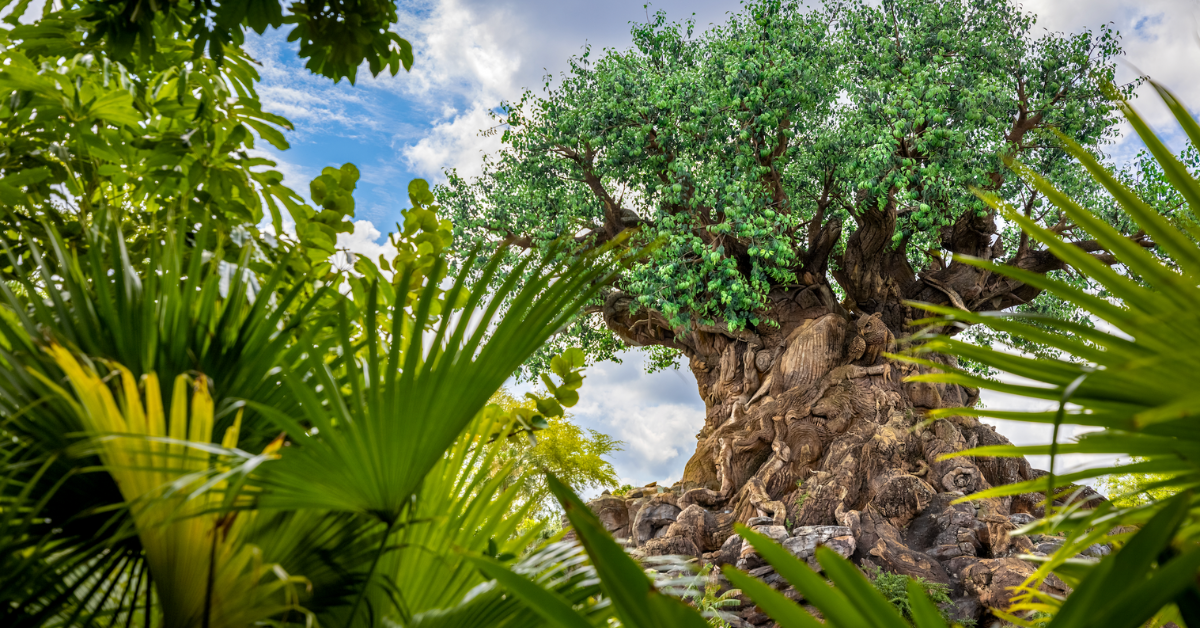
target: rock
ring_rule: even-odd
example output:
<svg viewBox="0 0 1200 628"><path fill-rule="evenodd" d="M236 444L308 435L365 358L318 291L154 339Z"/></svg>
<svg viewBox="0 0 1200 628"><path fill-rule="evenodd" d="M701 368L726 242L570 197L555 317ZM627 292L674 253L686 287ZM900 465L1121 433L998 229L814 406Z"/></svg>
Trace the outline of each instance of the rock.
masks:
<svg viewBox="0 0 1200 628"><path fill-rule="evenodd" d="M696 504L692 504L680 512L676 519L666 530L665 536L681 536L689 539L703 552L711 551L720 548L714 543L713 534L717 526L716 515Z"/></svg>
<svg viewBox="0 0 1200 628"><path fill-rule="evenodd" d="M638 548L645 556L655 556L676 555L692 557L698 557L700 553L699 549L689 538L664 536L648 540Z"/></svg>
<svg viewBox="0 0 1200 628"><path fill-rule="evenodd" d="M1020 586L1036 569L1033 565L1016 558L984 559L962 557L949 562L950 573L955 573L965 592L985 607L1001 610L1007 610L1013 596L1018 595L1010 588ZM1067 593L1066 587L1055 577L1047 579L1039 588L1043 592L1063 596Z"/></svg>
<svg viewBox="0 0 1200 628"><path fill-rule="evenodd" d="M953 597L954 610L953 619L963 624L972 625L979 620L985 609L978 599L969 596Z"/></svg>
<svg viewBox="0 0 1200 628"><path fill-rule="evenodd" d="M1009 520L1014 524L1018 526L1023 526L1032 523L1037 520L1033 516L1027 513L1015 513L1008 516Z"/></svg>
<svg viewBox="0 0 1200 628"><path fill-rule="evenodd" d="M896 470L871 483L876 496L870 502L882 515L890 520L892 524L899 528L905 527L932 502L936 492L929 484L919 478Z"/></svg>
<svg viewBox="0 0 1200 628"><path fill-rule="evenodd" d="M780 589L785 588L789 585L782 576L778 575L772 565L764 565L764 566L751 570L747 573L751 576L775 588Z"/></svg>
<svg viewBox="0 0 1200 628"><path fill-rule="evenodd" d="M752 530L769 537L778 542L783 542L789 536L785 527L783 526L771 525L761 525L757 526L750 526Z"/></svg>
<svg viewBox="0 0 1200 628"><path fill-rule="evenodd" d="M705 488L694 488L683 493L676 504L682 509L684 509L693 504L698 504L707 508L714 508L719 505L724 503L725 499L723 495L719 492Z"/></svg>
<svg viewBox="0 0 1200 628"><path fill-rule="evenodd" d="M1035 546L1035 551L1037 551L1048 555L1052 554L1062 547L1062 543L1058 542L1043 542Z"/></svg>
<svg viewBox="0 0 1200 628"><path fill-rule="evenodd" d="M676 519L681 510L673 503L675 499L666 499L668 495L656 495L648 500L638 511L633 527L633 540L638 547L655 536L659 529L667 527ZM699 555L698 551L695 555Z"/></svg>
<svg viewBox="0 0 1200 628"><path fill-rule="evenodd" d="M764 562L752 545L748 541L743 541L741 547L736 565L740 569L747 571L763 566ZM788 535L784 526L768 525L760 525L752 528L754 531L767 536L777 542L781 543L787 539Z"/></svg>
<svg viewBox="0 0 1200 628"><path fill-rule="evenodd" d="M713 563L718 566L726 564L737 564L743 545L743 541L739 535L734 534L728 537L722 545L721 548L714 553Z"/></svg>
<svg viewBox="0 0 1200 628"><path fill-rule="evenodd" d="M774 519L771 517L751 517L746 523L747 527L765 526L774 524Z"/></svg>
<svg viewBox="0 0 1200 628"><path fill-rule="evenodd" d="M1111 545L1105 544L1093 544L1085 548L1080 554L1090 558L1094 558L1098 559L1111 553Z"/></svg>
<svg viewBox="0 0 1200 628"><path fill-rule="evenodd" d="M588 507L594 512L611 535L616 538L628 538L630 534L630 518L625 500L607 495L587 503Z"/></svg>
<svg viewBox="0 0 1200 628"><path fill-rule="evenodd" d="M629 510L629 535L630 537L634 536L634 525L637 520L637 512L642 509L643 506L646 506L646 502L650 501L648 497L638 497L633 500L625 500L625 508Z"/></svg>
<svg viewBox="0 0 1200 628"><path fill-rule="evenodd" d="M854 554L854 550L857 546L849 528L845 526L801 526L792 531L792 537L785 540L784 547L798 558L808 558L814 555L818 545L828 545L835 551L847 558ZM838 547L830 544L834 538L839 538ZM845 551L847 547L851 551Z"/></svg>
<svg viewBox="0 0 1200 628"><path fill-rule="evenodd" d="M758 625L767 623L771 619L768 615L756 606L743 610L740 614L740 618L744 621L752 625Z"/></svg>
<svg viewBox="0 0 1200 628"><path fill-rule="evenodd" d="M824 544L841 556L848 559L854 554L857 548L855 540L853 536L843 535L831 539Z"/></svg>
<svg viewBox="0 0 1200 628"><path fill-rule="evenodd" d="M735 566L742 571L750 571L762 566L766 563L757 552L750 544L743 541Z"/></svg>
<svg viewBox="0 0 1200 628"><path fill-rule="evenodd" d="M841 526L802 526L794 529L791 536L782 543L790 552L800 558L806 558L813 556L817 546L826 544L834 538L843 537L849 538L851 546L850 552L842 555L847 557L853 553L854 538L849 527Z"/></svg>
<svg viewBox="0 0 1200 628"><path fill-rule="evenodd" d="M857 548L857 543L855 539L850 533L850 529L843 526L806 526L794 530L796 534L782 543L784 547L797 557L805 560L812 569L819 572L824 570L816 559L815 552L816 548L820 546L828 547L844 558L849 558L854 555Z"/></svg>

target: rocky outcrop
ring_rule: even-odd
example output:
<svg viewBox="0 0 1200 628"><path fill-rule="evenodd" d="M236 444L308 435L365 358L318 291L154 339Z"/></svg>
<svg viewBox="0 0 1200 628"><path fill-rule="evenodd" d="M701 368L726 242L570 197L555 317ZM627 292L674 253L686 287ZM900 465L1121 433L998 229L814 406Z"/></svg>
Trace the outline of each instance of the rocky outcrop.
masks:
<svg viewBox="0 0 1200 628"><path fill-rule="evenodd" d="M958 618L986 622L990 617L990 609L1006 610L1014 594L1012 590L1037 569L1020 555L1047 555L1061 546L1061 537L1013 535L1014 530L1034 521L1033 513L1003 513L1011 503L991 499L959 504L951 503L964 494L960 491L939 491L915 476L893 474L874 477L875 497L860 509L836 509L834 525L796 525L795 513L805 510L803 503L764 504L763 512L743 521L749 528L778 542L792 554L818 571L822 570L815 557L817 547L826 546L864 568L877 568L947 585L951 589ZM682 484L671 487L646 486L619 497L606 493L588 504L609 531L635 548L635 556L678 555L716 566L730 564L757 577L802 604L803 600L749 544L731 531L735 515L718 492L701 488L681 492ZM739 615L740 626L771 626L769 618L745 599ZM970 460L942 467L954 487L957 478L974 477L970 470L982 468ZM1042 590L1059 596L1068 593L1066 585L1053 576L1040 585ZM1097 559L1111 551L1108 545L1091 546L1079 557ZM1079 490L1076 498L1095 504L1101 498L1089 490ZM724 581L717 568L710 577Z"/></svg>

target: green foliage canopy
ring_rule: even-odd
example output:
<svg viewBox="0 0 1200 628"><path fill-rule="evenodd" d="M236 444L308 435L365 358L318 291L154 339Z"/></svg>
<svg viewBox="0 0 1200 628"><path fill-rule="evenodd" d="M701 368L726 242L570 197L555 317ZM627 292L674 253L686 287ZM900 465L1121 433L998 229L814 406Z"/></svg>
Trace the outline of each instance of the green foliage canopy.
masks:
<svg viewBox="0 0 1200 628"><path fill-rule="evenodd" d="M279 2L48 2L37 20L28 3L6 0L0 7L10 10L0 27L0 92L6 96L0 110L0 202L27 221L27 237L7 229L0 237L20 258L28 259L30 241L46 241L36 232L45 226L57 230L71 246L84 246L83 232L101 211L122 225L134 261L145 259L149 243L169 220L183 220L188 224L212 222L220 243L233 242L227 262L237 263L235 249L252 240L259 251L254 262L283 259L279 241L287 222L295 223L295 244L302 254L289 257L293 273L317 279L329 274L338 234L352 231L358 170L352 165L326 169L311 187L315 208L284 184L274 162L255 153L265 143L281 151L289 147L284 133L294 127L287 119L264 110L257 95L255 62L239 48L244 26L258 28L261 13L279 13ZM370 3L308 3L297 3L287 19L306 29L302 10L323 11L321 20L371 23L376 32L396 17L393 9L350 20L346 16ZM325 40L319 45L335 47L351 71L363 61L362 53L346 56L345 48L361 44ZM345 73L337 64L314 67L314 71ZM371 62L372 73L384 70Z"/></svg>
<svg viewBox="0 0 1200 628"><path fill-rule="evenodd" d="M1144 506L1167 500L1177 494L1179 490L1174 481L1174 474L1164 473L1114 473L1097 479L1097 485L1109 498L1115 506L1122 508ZM1134 456L1128 459L1125 464L1135 464L1147 462L1144 458Z"/></svg>
<svg viewBox="0 0 1200 628"><path fill-rule="evenodd" d="M871 313L931 286L913 270L940 271L945 252L1007 252L1044 271L1062 267L1032 246L1016 225L1000 224L998 248L983 234L994 213L971 193L972 186L990 190L1050 226L1062 217L1025 183L1006 174L1003 159L1016 156L1067 189L1092 194L1095 187L1061 148L1055 129L1092 148L1102 145L1116 133L1113 109L1098 86L1112 79L1118 35L1106 27L1077 34L1036 33L1034 19L1009 0L888 0L877 6L850 0L814 9L779 0L748 3L726 23L697 36L691 23L669 23L662 12L632 29L632 48L573 58L568 72L540 97L528 91L497 114L505 149L487 162L483 176L472 181L453 173L437 193L455 221L456 237L465 242L512 242L536 248L565 235L588 247L638 225L644 239L662 238L657 253L624 275L618 287L635 298L634 305L660 312L673 328L724 323L735 329L772 324L771 292L818 281L836 284L852 305ZM555 342L581 344L595 357L609 357L620 347L594 315ZM1005 307L1031 300L1000 296Z"/></svg>
<svg viewBox="0 0 1200 628"><path fill-rule="evenodd" d="M389 30L397 20L396 4L388 0L300 0L288 5L282 0L170 0L163 2L152 0L93 0L76 3L82 15L90 24L89 39L103 42L120 61L135 55L150 56L154 51L156 38L166 35L195 40L195 58L205 54L220 63L229 51L239 51L247 29L262 35L268 28L279 28L286 24L293 25L288 41L299 41L299 55L313 73L337 80L347 78L354 83L360 65L367 63L372 76L386 69L396 76L401 66L408 71L413 63L412 47L408 42ZM25 0L17 5L29 6L29 0Z"/></svg>

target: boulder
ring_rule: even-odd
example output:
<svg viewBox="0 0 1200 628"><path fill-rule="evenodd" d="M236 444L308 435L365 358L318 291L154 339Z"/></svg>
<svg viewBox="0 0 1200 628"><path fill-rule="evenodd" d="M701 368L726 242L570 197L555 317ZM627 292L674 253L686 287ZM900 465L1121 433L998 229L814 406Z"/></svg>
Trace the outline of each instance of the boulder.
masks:
<svg viewBox="0 0 1200 628"><path fill-rule="evenodd" d="M755 526L750 526L752 530L771 538L777 542L781 543L789 537L789 536L785 527L780 525L759 525Z"/></svg>
<svg viewBox="0 0 1200 628"><path fill-rule="evenodd" d="M669 537L678 536L690 539L703 553L717 549L719 546L714 543L713 534L717 526L716 518L714 514L698 505L692 504L680 512L675 520L667 529L665 535Z"/></svg>
<svg viewBox="0 0 1200 628"><path fill-rule="evenodd" d="M713 555L712 562L716 565L733 564L737 563L741 553L743 542L739 535L735 534L728 537L719 549Z"/></svg>
<svg viewBox="0 0 1200 628"><path fill-rule="evenodd" d="M783 544L790 552L799 558L805 559L814 555L816 547L830 542L833 538L848 537L853 547L854 541L850 527L841 526L802 526L794 529L790 538L786 539ZM849 553L843 555L848 556L854 553L852 548Z"/></svg>
<svg viewBox="0 0 1200 628"><path fill-rule="evenodd" d="M720 492L704 488L694 488L683 493L679 498L677 505L682 509L686 509L689 505L697 504L707 508L714 508L725 502L725 498Z"/></svg>
<svg viewBox="0 0 1200 628"><path fill-rule="evenodd" d="M817 571L823 570L815 558L815 549L820 546L826 546L845 558L850 558L855 552L857 548L857 543L849 527L841 526L803 526L795 529L792 536L783 542L784 547L794 555L806 561L811 568Z"/></svg>
<svg viewBox="0 0 1200 628"><path fill-rule="evenodd" d="M638 547L653 538L661 536L658 531L665 528L675 521L681 511L675 504L675 498L669 494L662 494L650 498L638 511L633 527L633 540Z"/></svg>
<svg viewBox="0 0 1200 628"><path fill-rule="evenodd" d="M752 545L748 541L743 541L736 565L740 570L749 571L762 566L764 562ZM778 543L782 543L789 537L785 527L777 525L759 525L751 528L751 529L772 539Z"/></svg>
<svg viewBox="0 0 1200 628"><path fill-rule="evenodd" d="M676 555L692 557L700 556L700 550L690 539L679 536L664 536L646 541L639 549L645 556L655 556Z"/></svg>
<svg viewBox="0 0 1200 628"><path fill-rule="evenodd" d="M611 496L604 496L587 503L588 507L594 512L611 535L617 539L628 538L630 534L630 519L626 500Z"/></svg>
<svg viewBox="0 0 1200 628"><path fill-rule="evenodd" d="M1036 570L1035 566L1016 558L985 559L962 557L949 561L948 566L950 571L960 581L964 591L985 607L1000 610L1007 610L1013 597L1018 594L1011 588L1019 586ZM1068 591L1065 584L1052 574L1039 588L1043 592L1064 597Z"/></svg>

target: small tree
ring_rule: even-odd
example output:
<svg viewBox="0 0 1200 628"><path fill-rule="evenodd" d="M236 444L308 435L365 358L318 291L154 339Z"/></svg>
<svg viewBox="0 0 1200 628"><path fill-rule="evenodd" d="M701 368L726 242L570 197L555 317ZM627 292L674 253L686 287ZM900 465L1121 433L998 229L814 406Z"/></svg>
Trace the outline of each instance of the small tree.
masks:
<svg viewBox="0 0 1200 628"><path fill-rule="evenodd" d="M1122 508L1143 506L1168 499L1179 493L1177 483L1173 481L1177 474L1163 473L1119 473L1100 477L1097 481L1097 488L1104 492L1115 505ZM1126 460L1124 464L1135 464L1147 462L1145 458L1135 456Z"/></svg>
<svg viewBox="0 0 1200 628"><path fill-rule="evenodd" d="M519 437L513 438L507 454L496 462L500 464L515 462L514 476L529 472L521 487L526 501L533 500L537 502L536 512L541 515L549 515L554 506L553 500L546 490L544 470L550 472L578 492L596 488L618 488L619 482L615 469L605 457L622 449L623 442L595 430L582 428L575 424L569 415L547 417L548 427L539 430L530 438ZM536 402L529 399L518 399L502 388L491 398L490 403L500 405L506 412L518 407L536 411Z"/></svg>

